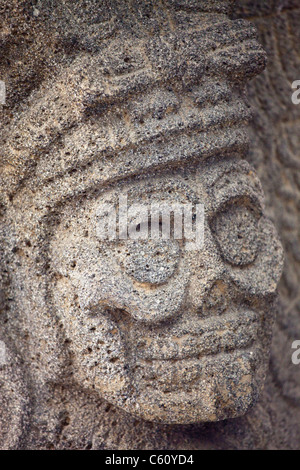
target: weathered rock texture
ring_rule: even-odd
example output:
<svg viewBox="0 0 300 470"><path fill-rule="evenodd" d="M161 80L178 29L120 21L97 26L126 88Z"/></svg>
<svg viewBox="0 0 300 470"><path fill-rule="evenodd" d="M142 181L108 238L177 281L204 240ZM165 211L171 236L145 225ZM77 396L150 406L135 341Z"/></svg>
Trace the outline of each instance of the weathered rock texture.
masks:
<svg viewBox="0 0 300 470"><path fill-rule="evenodd" d="M291 342L299 337L299 174L299 136L297 130L300 108L291 104L291 82L299 78L299 56L297 52L300 12L297 2L239 2L235 4L225 1L144 1L24 2L1 2L1 77L7 84L7 104L3 108L1 136L1 340L5 342L7 365L1 366L1 444L2 448L156 449L299 448L300 437L299 368L291 363ZM97 239L97 206L102 202L115 202L121 191L128 194L129 202L153 201L205 203L205 247L200 253L188 252L175 241L113 244ZM265 56L252 26L240 17L250 18L256 25L269 59L268 70L249 85L249 96L255 115L250 127L251 112L244 91L246 83L264 70ZM283 240L287 261L276 310L273 301L282 266L281 248L271 218ZM268 352L275 309L278 313L270 367ZM260 182L246 159L257 169L267 197L264 201ZM268 370L266 386L260 394Z"/></svg>

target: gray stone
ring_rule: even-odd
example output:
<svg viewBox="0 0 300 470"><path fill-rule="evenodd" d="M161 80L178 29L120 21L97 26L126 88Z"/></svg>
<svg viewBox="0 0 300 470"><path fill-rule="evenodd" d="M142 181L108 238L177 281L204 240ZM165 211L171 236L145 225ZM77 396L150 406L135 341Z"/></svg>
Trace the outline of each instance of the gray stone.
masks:
<svg viewBox="0 0 300 470"><path fill-rule="evenodd" d="M7 92L3 109L1 204L1 335L11 359L0 368L1 384L1 447L6 448L164 449L297 447L299 429L285 435L286 422L294 422L285 412L288 406L274 384L283 384L284 394L297 408L299 389L294 373L279 360L284 340L276 325L270 377L269 356L275 310L284 309L296 281L293 277L276 304L276 291L283 265L283 252L274 224L280 232L279 217L289 218L287 194L277 203L262 155L266 155L267 134L292 159L289 149L298 143L279 138L273 129L264 134L269 119L261 114L264 76L249 86L250 98L255 106L254 124L245 91L248 82L264 70L267 56L258 41L255 28L245 20L229 18L258 15L266 32L269 11L227 1L114 1L107 4L90 0L83 6L78 2L24 2L21 9L14 2L1 5L4 21L1 37L4 52L1 65ZM155 240L103 240L99 228L103 222L98 211L105 203L117 208L119 195L127 195L129 204L204 205L204 246L195 250L188 249L188 240L175 238ZM149 224L136 213L129 220L138 227ZM258 178L248 158L269 190L266 201ZM280 177L274 156L270 162L275 168L272 178ZM291 2L281 13L285 19L288 9L297 9ZM273 416L279 416L280 422L274 431ZM289 316L279 315L290 329ZM272 112L280 119L274 98ZM6 405L11 382L10 406ZM14 412L14 426L8 426Z"/></svg>

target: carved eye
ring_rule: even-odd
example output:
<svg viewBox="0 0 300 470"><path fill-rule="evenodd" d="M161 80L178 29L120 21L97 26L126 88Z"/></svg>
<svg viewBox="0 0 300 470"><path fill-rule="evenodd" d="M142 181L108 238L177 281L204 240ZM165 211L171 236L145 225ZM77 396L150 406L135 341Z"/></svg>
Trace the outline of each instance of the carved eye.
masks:
<svg viewBox="0 0 300 470"><path fill-rule="evenodd" d="M180 257L180 251L179 244L171 240L148 240L128 241L121 247L119 247L117 254L120 264L128 275L138 282L159 285L165 283L174 273L178 265Z"/></svg>
<svg viewBox="0 0 300 470"><path fill-rule="evenodd" d="M260 216L257 209L252 206L251 203L242 203L238 200L233 203L227 204L215 217L211 224L212 231L219 246L223 258L230 264L238 266L246 266L254 262L257 256L259 248L259 230L258 223Z"/></svg>

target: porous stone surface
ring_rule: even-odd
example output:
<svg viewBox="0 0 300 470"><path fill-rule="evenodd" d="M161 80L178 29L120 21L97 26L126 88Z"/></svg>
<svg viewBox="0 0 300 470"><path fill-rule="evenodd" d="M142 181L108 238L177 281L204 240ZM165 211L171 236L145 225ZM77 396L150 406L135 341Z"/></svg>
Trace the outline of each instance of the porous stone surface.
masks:
<svg viewBox="0 0 300 470"><path fill-rule="evenodd" d="M291 343L299 328L298 268L297 141L296 129L299 110L291 104L285 73L294 74L293 63L284 52L285 27L293 41L297 41L299 9L294 2L252 4L248 2L185 0L142 1L24 2L0 2L3 21L0 38L2 46L1 75L7 86L7 103L2 108L1 155L1 339L6 345L6 363L0 366L1 448L60 449L164 449L297 448L299 444L299 373L291 361ZM204 247L188 251L186 239L105 241L99 236L99 205L116 203L121 194L128 196L128 203L204 204ZM278 304L275 296L283 265L283 251L274 224L281 235L291 264L285 270ZM244 87L265 69L266 55L257 38L256 28L240 17L253 19L269 56L269 69L248 86L249 102ZM274 318L278 309L270 368L269 354ZM278 75L283 104L279 103L274 75ZM266 200L253 165L267 190ZM265 83L273 80L271 92Z"/></svg>

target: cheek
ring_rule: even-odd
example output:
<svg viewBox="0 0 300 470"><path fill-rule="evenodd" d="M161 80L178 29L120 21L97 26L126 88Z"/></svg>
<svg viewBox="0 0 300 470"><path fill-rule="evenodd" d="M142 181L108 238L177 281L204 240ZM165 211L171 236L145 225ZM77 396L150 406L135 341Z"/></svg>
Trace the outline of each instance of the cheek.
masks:
<svg viewBox="0 0 300 470"><path fill-rule="evenodd" d="M92 310L98 305L102 305L115 309L123 310L136 320L144 322L160 322L170 317L174 317L181 308L185 295L188 279L188 275L176 250L171 255L176 261L173 265L166 282L159 284L152 284L148 282L138 282L132 274L127 272L130 265L140 273L146 256L138 257L139 262L134 261L134 257L130 255L131 261L126 262L126 266L122 265L116 254L116 250L106 247L99 251L89 242L89 247L85 249L82 255L78 254L76 260L76 265L72 270L69 265L62 267L59 271L69 278L78 298L78 303L81 309ZM150 272L146 271L145 276L160 280L166 276L166 270L160 272L161 263L155 259L154 265L149 264ZM140 275L134 271L137 277ZM148 263L152 262L149 258Z"/></svg>
<svg viewBox="0 0 300 470"><path fill-rule="evenodd" d="M122 306L134 319L142 322L157 323L175 316L181 309L185 296L186 287L188 282L188 275L184 267L185 261L180 251L178 243L168 240L153 241L149 240L145 242L128 242L122 247L114 251L114 259L119 265L114 292L114 298L109 293L112 306L116 304L116 299Z"/></svg>
<svg viewBox="0 0 300 470"><path fill-rule="evenodd" d="M54 303L57 315L63 324L69 350L71 352L73 364L73 371L75 380L88 388L95 388L102 393L104 397L107 396L111 398L122 389L128 385L128 380L126 374L126 360L121 333L114 323L105 313L98 309L96 315L92 317L86 310L82 310L77 303L78 299L71 282L65 278L58 281L52 290Z"/></svg>

